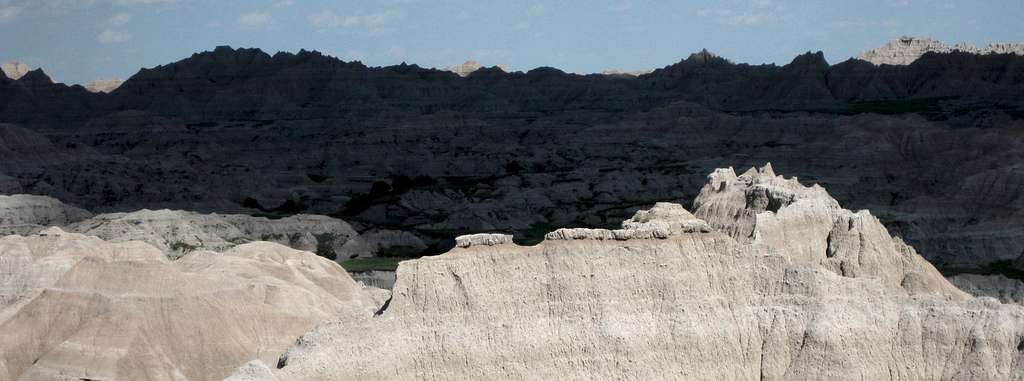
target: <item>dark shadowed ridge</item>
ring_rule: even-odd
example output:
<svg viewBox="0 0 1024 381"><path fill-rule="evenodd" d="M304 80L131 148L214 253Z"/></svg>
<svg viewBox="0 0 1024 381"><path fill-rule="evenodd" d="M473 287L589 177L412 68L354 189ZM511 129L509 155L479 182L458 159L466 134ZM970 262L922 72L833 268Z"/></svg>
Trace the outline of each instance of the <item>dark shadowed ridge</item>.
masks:
<svg viewBox="0 0 1024 381"><path fill-rule="evenodd" d="M437 113L442 111L533 112L581 109L647 109L678 101L696 102L722 111L797 110L849 112L851 103L953 97L968 97L1009 103L1024 96L1024 58L1013 55L978 55L963 53L928 53L909 66L877 66L855 59L829 66L821 52L802 54L785 66L736 64L703 50L679 62L635 78L569 74L554 68L542 67L525 72L506 73L496 68L484 69L464 78L449 72L405 64L383 67L368 67L360 62L347 62L312 50L270 55L259 49L221 47L176 62L137 72L112 94L91 94L80 87L55 84L39 69L16 81L3 79L0 96L11 100L0 115L2 121L41 125L78 118L80 113L101 115L120 110L137 110L194 121L210 119L240 119L332 117L381 112Z"/></svg>

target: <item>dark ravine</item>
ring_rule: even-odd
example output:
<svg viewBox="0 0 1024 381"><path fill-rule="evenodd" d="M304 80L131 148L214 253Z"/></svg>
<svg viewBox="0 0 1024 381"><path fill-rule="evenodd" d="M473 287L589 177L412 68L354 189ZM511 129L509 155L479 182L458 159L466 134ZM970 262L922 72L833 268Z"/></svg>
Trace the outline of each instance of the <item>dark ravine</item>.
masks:
<svg viewBox="0 0 1024 381"><path fill-rule="evenodd" d="M820 53L808 53L783 66L734 64L705 51L640 77L567 74L549 67L514 74L486 68L463 78L452 73L406 65L372 68L311 52L267 54L258 50L221 47L174 63L140 71L111 94L92 93L79 86L54 85L40 69L15 80L0 76L0 192L46 194L97 212L166 208L279 216L299 212L339 215L363 232L381 229L411 232L427 244L421 254L440 253L450 248L456 235L484 231L514 232L520 238L540 237L548 226L607 227L658 200L692 200L710 170L723 166L746 167L770 161L781 170L824 185L844 206L874 211L894 235L901 236L942 269L983 269L995 262L1024 263L1024 231L1024 102L1024 56L929 53L908 66L878 66L854 59L830 66Z"/></svg>

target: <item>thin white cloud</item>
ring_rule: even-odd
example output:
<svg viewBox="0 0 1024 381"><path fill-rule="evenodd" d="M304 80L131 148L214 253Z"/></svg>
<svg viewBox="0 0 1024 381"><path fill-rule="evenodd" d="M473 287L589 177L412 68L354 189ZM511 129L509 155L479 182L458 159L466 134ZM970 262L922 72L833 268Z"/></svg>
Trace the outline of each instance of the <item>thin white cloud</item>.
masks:
<svg viewBox="0 0 1024 381"><path fill-rule="evenodd" d="M357 28L369 33L379 33L393 29L393 24L405 18L405 13L400 11L386 11L364 14L341 16L330 10L325 10L308 16L308 20L313 27L317 29L330 29L342 27L347 28Z"/></svg>
<svg viewBox="0 0 1024 381"><path fill-rule="evenodd" d="M321 12L309 15L308 18L309 22L316 28L321 29L334 28L342 25L342 18L331 10L326 10Z"/></svg>
<svg viewBox="0 0 1024 381"><path fill-rule="evenodd" d="M110 29L105 29L97 35L97 39L99 42L107 44L124 42L131 39L131 35L123 31L116 30Z"/></svg>
<svg viewBox="0 0 1024 381"><path fill-rule="evenodd" d="M253 12L241 15L238 20L238 23L244 26L248 26L252 27L266 25L271 21L271 17L268 13L256 12Z"/></svg>
<svg viewBox="0 0 1024 381"><path fill-rule="evenodd" d="M114 15L108 20L108 24L115 27L122 26L128 24L131 20L131 15L127 13L118 13Z"/></svg>
<svg viewBox="0 0 1024 381"><path fill-rule="evenodd" d="M22 9L20 6L9 6L5 7L0 7L0 24L10 22L17 18L20 13Z"/></svg>
<svg viewBox="0 0 1024 381"><path fill-rule="evenodd" d="M698 17L705 18L721 24L734 26L768 24L782 21L785 17L781 6L776 4L771 0L753 0L746 5L738 8L705 8L695 11Z"/></svg>

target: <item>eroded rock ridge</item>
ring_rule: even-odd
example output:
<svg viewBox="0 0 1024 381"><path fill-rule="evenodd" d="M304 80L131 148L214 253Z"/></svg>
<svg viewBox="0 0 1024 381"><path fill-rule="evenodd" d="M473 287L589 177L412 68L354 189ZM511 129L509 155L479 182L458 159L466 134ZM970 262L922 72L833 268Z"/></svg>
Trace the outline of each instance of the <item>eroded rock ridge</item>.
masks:
<svg viewBox="0 0 1024 381"><path fill-rule="evenodd" d="M678 205L660 204L625 221L620 230L561 231L535 246L473 245L436 256L401 263L392 298L373 320L327 322L302 337L275 369L256 360L236 372L237 379L262 380L392 379L399 378L553 379L616 378L625 374L638 379L978 379L1020 380L1024 375L1024 308L985 298L973 298L955 288L911 248L890 234L870 212L845 210L819 186L805 187L795 179L776 176L769 165L737 175L731 168L713 172L695 202L695 214Z"/></svg>

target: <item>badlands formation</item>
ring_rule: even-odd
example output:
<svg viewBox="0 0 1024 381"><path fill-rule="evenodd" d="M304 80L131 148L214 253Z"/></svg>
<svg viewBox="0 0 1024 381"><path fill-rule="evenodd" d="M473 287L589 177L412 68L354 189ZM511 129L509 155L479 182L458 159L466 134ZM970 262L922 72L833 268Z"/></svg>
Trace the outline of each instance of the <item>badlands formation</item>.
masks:
<svg viewBox="0 0 1024 381"><path fill-rule="evenodd" d="M715 170L696 199L693 215L678 204L662 203L636 214L617 229L555 229L537 246L518 246L505 234L479 234L459 238L457 247L446 254L401 263L391 299L370 319L335 319L302 336L279 362L251 361L237 371L232 380L437 379L770 379L1024 380L1024 307L1000 303L990 298L973 298L955 288L909 246L890 235L870 212L845 210L819 186L804 187L794 178L782 178L768 166L738 175L731 169Z"/></svg>
<svg viewBox="0 0 1024 381"><path fill-rule="evenodd" d="M738 65L705 50L645 75L574 75L549 67L520 72L480 68L461 74L409 65L370 67L311 52L267 54L259 50L223 47L139 72L109 94L57 83L40 69L0 76L0 194L33 194L0 198L0 235L0 261L0 379L218 379L234 372L235 379L446 378L468 375L481 378L653 378L1024 379L1024 330L1019 300L1024 249L1024 59L1009 44L978 52L910 41L875 52L895 66L854 59L830 65L821 52L802 54L786 65ZM361 286L327 257L437 255L400 263L397 271L357 274L365 283L392 288L394 293ZM770 161L800 176L810 187L774 175L769 167L740 174L716 169L725 163L745 167ZM995 297L974 298L950 285L938 269L970 293ZM697 200L691 208L659 201Z"/></svg>
<svg viewBox="0 0 1024 381"><path fill-rule="evenodd" d="M993 43L981 48L965 43L959 43L953 46L949 46L938 40L927 38L902 37L891 41L879 48L866 51L860 54L858 58L879 65L909 65L926 53L947 53L955 51L973 54L1007 54L1024 55L1024 43Z"/></svg>
<svg viewBox="0 0 1024 381"><path fill-rule="evenodd" d="M45 196L24 195L0 196L0 235L17 234L25 235L38 233L54 225L66 231L98 237L111 242L139 241L147 243L162 251L169 259L175 259L196 250L224 251L241 244L257 241L275 242L295 249L309 251L332 260L341 260L374 254L389 243L402 241L391 237L379 237L372 235L370 241L363 239L344 221L326 216L312 215L295 215L277 219L231 214L202 214L193 212L172 210L143 210L127 213L114 213L93 215L89 212Z"/></svg>
<svg viewBox="0 0 1024 381"><path fill-rule="evenodd" d="M336 263L309 253L266 242L243 244L222 253L196 251L173 263L157 248L141 242L109 242L96 238L51 228L30 236L13 235L0 238L0 380L221 380L246 361L257 359L273 363L301 334L325 319L353 320L372 315L381 302L379 293L355 283Z"/></svg>
<svg viewBox="0 0 1024 381"><path fill-rule="evenodd" d="M945 272L981 271L993 264L1017 261L1024 251L1024 198L1019 197L1024 181L1024 103L1024 56L954 52L927 54L907 66L876 66L858 59L829 65L821 54L807 53L782 66L736 64L705 51L642 76L572 75L549 67L514 73L480 69L465 77L412 65L372 68L311 52L267 54L258 50L221 47L177 62L140 71L111 94L93 94L80 87L55 84L39 69L17 80L0 78L0 192L47 195L97 213L168 209L227 214L319 214L342 218L363 235L400 237L413 255L443 253L455 245L451 237L482 231L510 231L522 242L538 242L549 228L569 225L608 228L654 201L693 199L708 172L724 164L748 166L770 161L825 186L846 206L873 211L883 223Z"/></svg>

